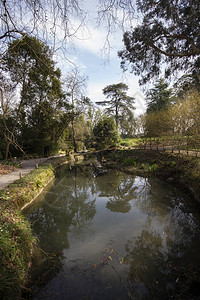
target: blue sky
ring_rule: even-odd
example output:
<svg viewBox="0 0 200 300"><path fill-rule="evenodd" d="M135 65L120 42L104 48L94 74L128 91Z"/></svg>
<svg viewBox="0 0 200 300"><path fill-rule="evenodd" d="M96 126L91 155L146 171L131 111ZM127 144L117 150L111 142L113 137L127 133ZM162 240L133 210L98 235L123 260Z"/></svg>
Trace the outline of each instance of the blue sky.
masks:
<svg viewBox="0 0 200 300"><path fill-rule="evenodd" d="M135 101L135 108L136 106L135 114L138 115L145 112L145 102L144 97L138 82L138 78L129 72L124 73L120 67L120 60L117 54L117 52L123 49L123 32L119 28L109 36L109 53L104 54L108 48L104 47L106 42L107 28L103 26L99 26L97 27L95 23L91 21L90 23L86 23L88 27L84 29L82 28L77 32L76 36L73 40L73 47L69 47L67 50L66 57L76 65L80 69L81 73L88 76L88 96L93 102L105 100L102 89L108 85L123 82L127 84L129 88L127 94L136 98ZM68 63L63 61L63 59L58 59L59 63L58 64L61 68L63 73L67 72L72 66ZM95 0L87 0L87 7L93 7L92 14L95 14ZM74 24L78 24L78 20L74 20Z"/></svg>

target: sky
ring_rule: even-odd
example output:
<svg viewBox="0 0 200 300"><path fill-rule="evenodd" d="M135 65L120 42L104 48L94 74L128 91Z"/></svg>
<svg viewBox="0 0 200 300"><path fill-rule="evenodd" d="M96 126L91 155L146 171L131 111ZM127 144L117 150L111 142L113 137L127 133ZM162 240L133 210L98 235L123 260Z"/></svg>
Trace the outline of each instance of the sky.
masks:
<svg viewBox="0 0 200 300"><path fill-rule="evenodd" d="M64 62L63 58L58 56L58 65L61 69L63 74L68 72L72 66L71 62L73 62L79 69L81 73L88 77L87 91L87 95L93 102L106 100L102 92L102 89L109 85L123 82L128 85L129 89L127 93L130 97L135 97L135 108L134 114L137 116L144 113L146 108L146 104L144 95L138 83L139 78L132 74L128 71L124 73L120 66L120 59L117 54L117 52L123 49L123 34L122 30L118 28L116 32L112 33L109 38L110 47L109 50L109 54L102 50L106 42L107 28L102 26L98 26L92 21L87 24L87 29L82 28L77 32L76 37L73 41L73 47L69 47L65 55L69 60L69 63ZM89 9L90 13L95 14L95 0L87 0L87 5L86 9ZM78 21L74 20L74 23L76 23L78 28Z"/></svg>

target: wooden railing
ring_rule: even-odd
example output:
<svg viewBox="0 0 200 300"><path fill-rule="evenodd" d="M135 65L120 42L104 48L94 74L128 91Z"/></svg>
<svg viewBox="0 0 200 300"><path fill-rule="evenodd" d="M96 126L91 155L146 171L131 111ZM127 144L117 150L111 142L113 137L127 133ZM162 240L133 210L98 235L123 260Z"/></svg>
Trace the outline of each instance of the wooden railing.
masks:
<svg viewBox="0 0 200 300"><path fill-rule="evenodd" d="M200 136L170 136L165 137L156 137L150 138L152 137L147 137L141 138L141 142L136 146L135 147L139 149L146 149L164 151L169 151L175 154L181 154L193 156L200 157Z"/></svg>

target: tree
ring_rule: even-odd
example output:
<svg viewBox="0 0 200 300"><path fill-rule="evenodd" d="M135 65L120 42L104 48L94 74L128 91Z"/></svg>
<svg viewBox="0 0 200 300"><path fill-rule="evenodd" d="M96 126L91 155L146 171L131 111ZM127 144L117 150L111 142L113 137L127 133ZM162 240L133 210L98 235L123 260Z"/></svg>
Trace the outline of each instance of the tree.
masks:
<svg viewBox="0 0 200 300"><path fill-rule="evenodd" d="M8 42L14 39L23 37L25 35L32 35L51 44L55 51L59 49L66 50L75 38L80 38L80 32L82 34L82 29L85 29L87 33L87 38L90 33L88 24L91 24L91 18L97 23L98 27L102 25L107 31L105 38L104 50L109 52L110 47L109 36L120 27L123 28L124 24L128 20L130 24L135 12L133 1L125 0L97 0L98 5L96 5L97 9L96 14L92 11L87 10L86 7L91 6L90 1L68 0L22 0L18 1L12 0L0 0L0 39L1 47L0 56L4 52ZM63 58L68 59L63 52Z"/></svg>
<svg viewBox="0 0 200 300"><path fill-rule="evenodd" d="M136 120L135 120L133 112L131 110L131 112L127 114L127 113L122 114L122 116L120 122L120 133L123 138L131 138L135 137L136 131Z"/></svg>
<svg viewBox="0 0 200 300"><path fill-rule="evenodd" d="M39 145L42 150L41 155L44 155L44 149L51 148L52 144L57 143L64 129L68 123L68 110L69 106L65 95L62 90L60 78L61 74L59 69L55 69L55 64L52 59L52 55L48 47L43 43L35 38L26 36L22 39L18 39L10 43L7 51L3 58L2 65L3 72L12 79L20 93L19 101L15 104L15 123L11 131L15 135L16 133L20 134L21 142L27 141L26 145L32 148L37 144Z"/></svg>
<svg viewBox="0 0 200 300"><path fill-rule="evenodd" d="M5 157L5 159L7 159L9 155L10 151L10 145L14 145L15 148L20 149L23 153L23 150L18 143L16 139L14 134L16 125L15 124L15 117L13 109L16 100L14 92L10 82L4 78L1 78L0 97L0 137L1 141L0 152L0 157Z"/></svg>
<svg viewBox="0 0 200 300"><path fill-rule="evenodd" d="M165 135L171 132L171 124L169 116L168 117L170 104L171 104L173 99L172 94L172 89L169 89L168 85L163 78L160 78L155 84L155 86L147 92L147 99L146 97L147 103L147 110L145 120L145 134L150 137L157 136Z"/></svg>
<svg viewBox="0 0 200 300"><path fill-rule="evenodd" d="M69 96L71 100L71 122L72 136L74 148L74 151L77 152L76 128L75 123L78 123L76 119L85 109L86 107L90 107L91 106L91 102L89 98L85 97L87 81L87 77L83 75L81 75L79 70L77 69L79 68L74 68L69 72L65 79L65 85L67 93Z"/></svg>
<svg viewBox="0 0 200 300"><path fill-rule="evenodd" d="M117 142L119 138L118 133L115 122L113 118L114 117L103 116L103 118L99 120L99 122L94 126L93 130L94 140L96 143L98 148L108 147L116 145Z"/></svg>
<svg viewBox="0 0 200 300"><path fill-rule="evenodd" d="M56 48L60 47L77 35L77 33L81 27L85 26L86 11L81 6L81 1L65 0L46 0L42 1L38 0L23 0L19 1L11 0L0 0L0 40L2 44L9 42L13 39L20 38L26 35L33 35L44 39L50 43ZM61 40L56 40L58 29ZM0 49L4 51L4 47ZM76 24L74 21L76 18Z"/></svg>
<svg viewBox="0 0 200 300"><path fill-rule="evenodd" d="M127 114L131 115L134 108L133 106L133 102L134 98L127 95L128 86L123 83L119 83L117 84L110 85L106 86L103 90L103 94L107 97L106 98L111 100L109 100L98 102L96 102L98 105L107 106L106 110L107 114L114 117L116 122L117 130L119 127L120 123L123 119L123 114Z"/></svg>
<svg viewBox="0 0 200 300"><path fill-rule="evenodd" d="M156 76L158 77L162 70L161 66L165 65L165 77L168 77L178 71L184 71L188 74L189 72L195 79L198 86L199 82L200 52L200 4L199 0L174 0L170 1L150 0L137 0L137 6L138 10L142 17L142 23L124 34L124 41L125 49L119 52L119 56L121 59L121 66L125 69L127 68L126 63L130 63L132 72L133 72L137 75L142 75L142 80L139 82L144 84Z"/></svg>
<svg viewBox="0 0 200 300"><path fill-rule="evenodd" d="M171 135L173 128L170 116L169 115L169 111L167 110L161 110L157 112L151 112L147 114L146 113L145 122L145 135L149 137L156 137L160 136Z"/></svg>
<svg viewBox="0 0 200 300"><path fill-rule="evenodd" d="M147 93L147 99L146 97L147 105L147 113L154 112L156 112L167 109L172 100L172 89L170 89L168 88L168 84L165 82L163 78L160 78L156 83L154 88L150 89Z"/></svg>
<svg viewBox="0 0 200 300"><path fill-rule="evenodd" d="M197 139L197 136L200 136L200 92L196 91L191 92L186 95L184 99L179 100L171 107L169 116L170 116L172 124L173 124L174 134L182 136L187 135L187 134L193 136Z"/></svg>
<svg viewBox="0 0 200 300"><path fill-rule="evenodd" d="M141 114L143 115L140 115L136 118L135 123L136 123L135 126L136 135L139 137L143 136L145 132L145 128L146 118L145 114Z"/></svg>

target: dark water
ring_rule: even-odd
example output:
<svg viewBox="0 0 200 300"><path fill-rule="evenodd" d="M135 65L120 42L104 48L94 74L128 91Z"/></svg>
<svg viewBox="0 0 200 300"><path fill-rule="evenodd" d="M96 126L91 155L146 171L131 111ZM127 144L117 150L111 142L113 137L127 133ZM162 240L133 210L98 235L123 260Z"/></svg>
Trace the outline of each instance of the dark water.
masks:
<svg viewBox="0 0 200 300"><path fill-rule="evenodd" d="M73 167L71 170L63 168L58 177L42 198L37 201L26 213L40 242L40 246L46 254L37 269L38 275L34 288L33 299L57 299L61 300L98 299L122 300L129 299L200 299L199 277L200 247L200 226L199 209L193 205L195 201L175 187L155 179L150 179L128 175L113 170L109 171L84 167Z"/></svg>

